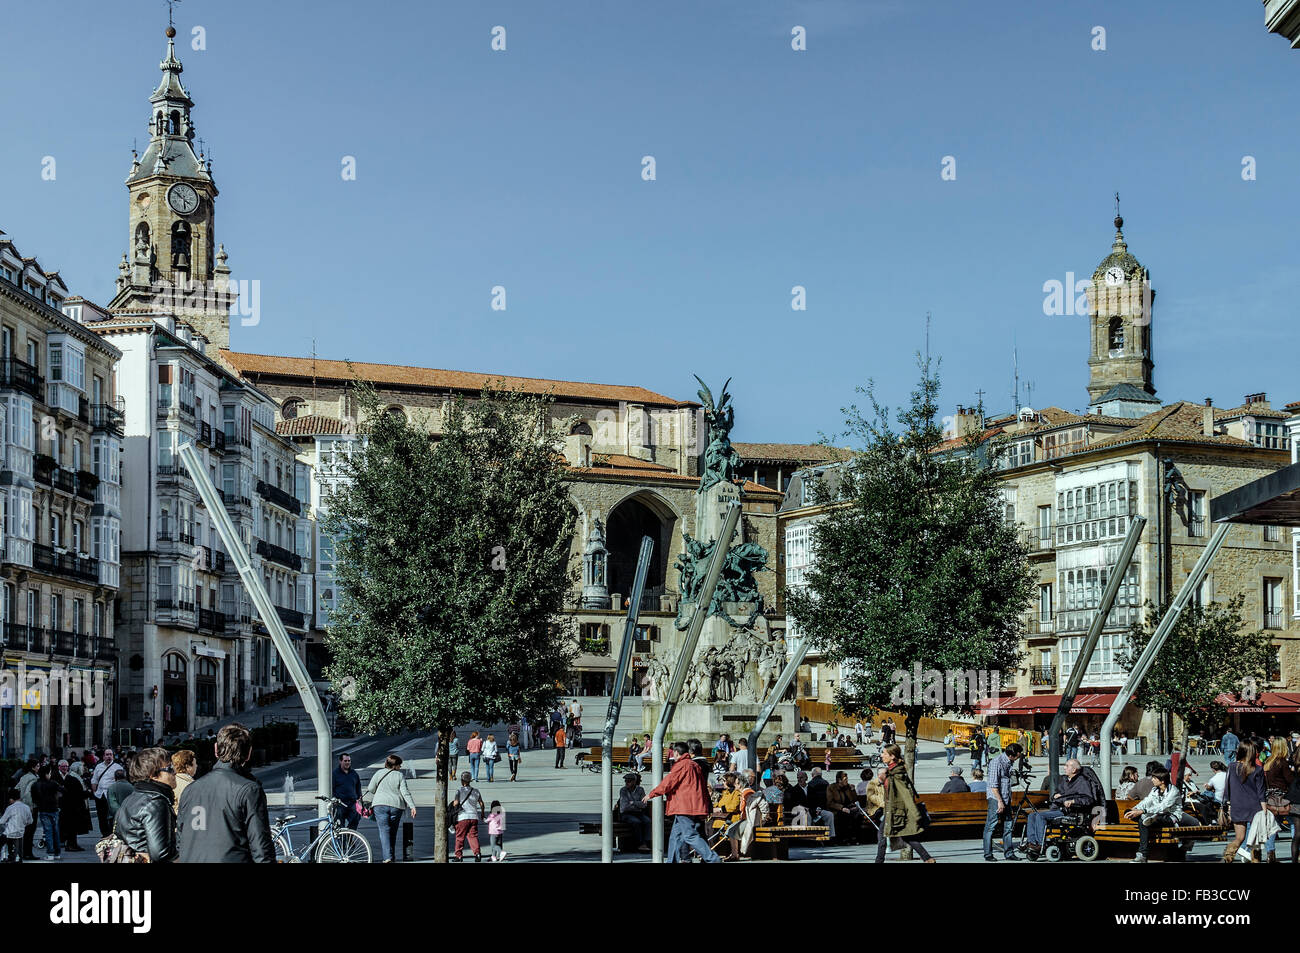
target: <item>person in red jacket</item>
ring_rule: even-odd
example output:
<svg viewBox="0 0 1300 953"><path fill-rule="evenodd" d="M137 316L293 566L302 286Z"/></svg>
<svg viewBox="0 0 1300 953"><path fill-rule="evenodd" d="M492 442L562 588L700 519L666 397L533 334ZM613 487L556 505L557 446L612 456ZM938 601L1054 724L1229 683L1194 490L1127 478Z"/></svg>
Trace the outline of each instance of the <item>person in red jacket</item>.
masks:
<svg viewBox="0 0 1300 953"><path fill-rule="evenodd" d="M713 809L703 771L691 759L689 745L678 740L671 745L673 765L668 776L643 799L645 804L659 795L666 798L665 814L673 820L667 850L669 862L684 862L686 848L692 848L708 863L720 862L720 858L709 846L701 831L702 824Z"/></svg>

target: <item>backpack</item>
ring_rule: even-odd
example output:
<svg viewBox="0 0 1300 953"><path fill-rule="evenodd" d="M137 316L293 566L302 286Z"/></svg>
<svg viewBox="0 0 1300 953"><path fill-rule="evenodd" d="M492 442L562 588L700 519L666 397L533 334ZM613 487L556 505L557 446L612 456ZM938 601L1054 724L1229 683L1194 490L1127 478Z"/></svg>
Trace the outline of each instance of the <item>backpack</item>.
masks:
<svg viewBox="0 0 1300 953"><path fill-rule="evenodd" d="M1090 767L1083 766L1079 769L1087 781L1090 795L1096 805L1106 805L1108 798L1108 794L1099 779L1094 770Z"/></svg>

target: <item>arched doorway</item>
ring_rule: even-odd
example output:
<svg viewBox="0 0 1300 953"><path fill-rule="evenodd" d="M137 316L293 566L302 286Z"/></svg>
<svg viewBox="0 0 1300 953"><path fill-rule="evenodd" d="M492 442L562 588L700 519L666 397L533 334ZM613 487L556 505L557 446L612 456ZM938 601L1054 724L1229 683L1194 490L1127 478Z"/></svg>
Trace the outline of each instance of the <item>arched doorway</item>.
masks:
<svg viewBox="0 0 1300 953"><path fill-rule="evenodd" d="M186 659L178 653L170 652L164 656L163 687L163 732L168 734L188 730L187 708L188 692Z"/></svg>
<svg viewBox="0 0 1300 953"><path fill-rule="evenodd" d="M611 593L619 593L625 598L629 595L634 579L642 536L650 536L654 541L654 551L645 584L643 608L659 610L659 597L664 594L671 550L678 517L663 500L649 493L641 493L622 500L609 514L606 530L606 544L608 551L608 588Z"/></svg>

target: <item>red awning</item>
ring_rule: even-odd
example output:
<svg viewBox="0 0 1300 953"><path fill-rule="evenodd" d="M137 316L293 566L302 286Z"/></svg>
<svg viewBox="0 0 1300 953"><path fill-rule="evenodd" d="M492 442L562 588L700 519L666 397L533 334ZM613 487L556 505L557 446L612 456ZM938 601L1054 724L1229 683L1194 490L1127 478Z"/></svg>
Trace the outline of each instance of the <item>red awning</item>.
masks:
<svg viewBox="0 0 1300 953"><path fill-rule="evenodd" d="M1033 695L1029 696L1006 696L981 700L976 707L976 714L983 716L1049 714L1055 714L1061 702L1062 695ZM1071 714L1107 714L1118 693L1091 693L1083 692L1076 697L1069 710Z"/></svg>
<svg viewBox="0 0 1300 953"><path fill-rule="evenodd" d="M1224 693L1217 697L1216 702L1235 714L1242 713L1289 714L1300 713L1300 693L1264 691L1255 698L1247 700Z"/></svg>

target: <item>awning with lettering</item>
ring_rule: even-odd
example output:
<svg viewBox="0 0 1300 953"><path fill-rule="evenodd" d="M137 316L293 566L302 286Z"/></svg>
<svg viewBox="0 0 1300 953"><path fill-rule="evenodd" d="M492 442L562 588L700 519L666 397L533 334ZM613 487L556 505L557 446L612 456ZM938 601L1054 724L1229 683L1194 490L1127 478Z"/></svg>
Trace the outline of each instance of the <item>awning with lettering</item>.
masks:
<svg viewBox="0 0 1300 953"><path fill-rule="evenodd" d="M1295 714L1300 712L1300 693L1290 692L1264 691L1254 698L1247 699L1224 693L1216 697L1216 702L1226 708L1231 713Z"/></svg>
<svg viewBox="0 0 1300 953"><path fill-rule="evenodd" d="M1062 699L1062 695L1032 695L1028 696L1005 696L981 700L976 706L976 715L984 716L1055 714ZM1115 700L1117 693L1084 693L1077 695L1069 710L1071 714L1107 714Z"/></svg>

